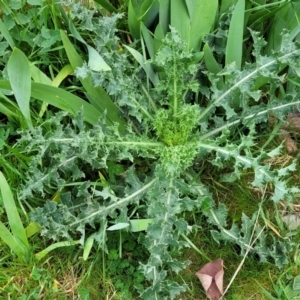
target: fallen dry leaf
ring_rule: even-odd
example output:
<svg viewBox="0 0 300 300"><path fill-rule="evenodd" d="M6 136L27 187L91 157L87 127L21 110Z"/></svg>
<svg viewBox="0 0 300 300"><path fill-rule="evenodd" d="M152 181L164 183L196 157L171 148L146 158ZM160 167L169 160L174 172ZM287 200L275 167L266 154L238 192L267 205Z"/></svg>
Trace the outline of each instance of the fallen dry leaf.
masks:
<svg viewBox="0 0 300 300"><path fill-rule="evenodd" d="M208 263L201 268L196 274L196 275L199 279L206 293L207 297L213 300L220 300L223 294L223 277L224 273L223 266L223 261L222 259L218 259L216 260Z"/></svg>

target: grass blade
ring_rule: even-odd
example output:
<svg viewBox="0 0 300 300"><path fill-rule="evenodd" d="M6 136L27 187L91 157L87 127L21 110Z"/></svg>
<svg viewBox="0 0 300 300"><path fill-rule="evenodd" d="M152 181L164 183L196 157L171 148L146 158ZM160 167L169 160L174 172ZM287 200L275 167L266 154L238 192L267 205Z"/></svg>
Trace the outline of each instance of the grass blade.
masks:
<svg viewBox="0 0 300 300"><path fill-rule="evenodd" d="M154 52L154 39L151 32L150 32L146 26L142 23L141 26L141 30L143 37L144 40L147 47L146 47L148 52L151 59L153 58L155 53Z"/></svg>
<svg viewBox="0 0 300 300"><path fill-rule="evenodd" d="M220 4L219 15L221 15L227 12L228 12L229 8L234 5L236 5L237 1L238 0L222 0Z"/></svg>
<svg viewBox="0 0 300 300"><path fill-rule="evenodd" d="M26 262L28 259L28 252L27 248L23 245L22 245L20 241L15 239L15 238L2 222L0 222L0 237L3 241L6 244L10 247L11 251L15 253L23 262Z"/></svg>
<svg viewBox="0 0 300 300"><path fill-rule="evenodd" d="M190 17L190 27L189 50L193 49L195 52L199 51L202 43L203 36L210 32L214 24L217 11L218 7L218 0L209 0L211 1L203 0L185 0L188 10Z"/></svg>
<svg viewBox="0 0 300 300"><path fill-rule="evenodd" d="M29 125L31 125L30 104L31 82L30 66L26 56L20 49L14 48L13 52L9 59L7 66L8 75L10 82L12 90L14 93L17 102L21 112Z"/></svg>
<svg viewBox="0 0 300 300"><path fill-rule="evenodd" d="M85 262L88 258L91 250L94 243L95 238L96 234L97 233L94 233L90 235L86 240L84 246L83 257L83 259Z"/></svg>
<svg viewBox="0 0 300 300"><path fill-rule="evenodd" d="M186 5L185 0L181 0L173 1L175 0L171 1L170 2L170 12L171 16L170 18L171 22L171 26L175 28L178 32L182 40L186 42L188 47L189 47L190 43L190 18Z"/></svg>
<svg viewBox="0 0 300 300"><path fill-rule="evenodd" d="M138 17L135 11L131 0L130 0L128 4L128 26L130 33L131 34L133 38L138 39L140 38L140 23L138 19Z"/></svg>
<svg viewBox="0 0 300 300"><path fill-rule="evenodd" d="M145 71L147 75L155 87L157 85L159 80L157 75L153 70L151 65L149 64L145 64L145 58L139 52L132 48L128 46L124 45L124 46L133 56Z"/></svg>
<svg viewBox="0 0 300 300"><path fill-rule="evenodd" d="M0 103L0 113L1 113L7 116L12 116L16 117L17 115L11 110L7 107L3 105Z"/></svg>
<svg viewBox="0 0 300 300"><path fill-rule="evenodd" d="M76 39L82 43L85 44L88 50L89 56L88 66L94 71L110 71L111 69L106 63L102 57L94 48L87 44L80 34L77 30L73 23L69 20L69 27L70 31L75 39ZM78 64L80 62L82 65L82 60L78 60Z"/></svg>
<svg viewBox="0 0 300 300"><path fill-rule="evenodd" d="M67 247L72 246L78 244L80 244L80 241L78 240L76 241L64 241L55 243L51 245L45 249L40 252L35 254L35 256L37 260L41 260L44 257L51 251L58 248L63 247Z"/></svg>
<svg viewBox="0 0 300 300"><path fill-rule="evenodd" d="M0 186L2 198L5 209L8 219L11 230L13 235L17 238L29 249L29 245L26 234L15 203L11 190L2 172L0 170Z"/></svg>
<svg viewBox="0 0 300 300"><path fill-rule="evenodd" d="M236 5L234 10L230 24L226 48L226 65L231 64L229 63L235 62L238 69L241 69L243 49L243 40L244 24L245 4L245 0L239 0Z"/></svg>
<svg viewBox="0 0 300 300"><path fill-rule="evenodd" d="M19 109L17 105L9 99L0 91L0 98L2 103L0 103L0 112L8 116L8 117L12 116L17 117L18 114L20 117Z"/></svg>
<svg viewBox="0 0 300 300"><path fill-rule="evenodd" d="M25 231L21 220L10 188L2 172L0 170L0 183L1 195L4 206L7 216L9 225L11 229L11 233L1 221L0 224L0 237L23 262L27 262L29 259L30 250L29 252L29 245Z"/></svg>
<svg viewBox="0 0 300 300"><path fill-rule="evenodd" d="M52 84L52 80L44 73L38 68L33 64L30 64L31 78L32 76L33 81L40 83L51 85Z"/></svg>
<svg viewBox="0 0 300 300"><path fill-rule="evenodd" d="M162 40L163 40L165 36L163 28L161 23L159 23L156 28L154 34L154 41L153 45L154 49L154 53L157 53L159 49L162 45Z"/></svg>
<svg viewBox="0 0 300 300"><path fill-rule="evenodd" d="M159 0L159 22L163 31L164 35L168 32L169 28L170 20L170 0Z"/></svg>
<svg viewBox="0 0 300 300"><path fill-rule="evenodd" d="M41 231L41 227L38 224L34 222L30 222L26 228L25 229L26 235L28 239L30 237Z"/></svg>
<svg viewBox="0 0 300 300"><path fill-rule="evenodd" d="M215 74L219 73L222 69L221 68L215 59L208 44L205 44L203 49L204 51L204 60L207 70L212 73ZM222 89L224 85L223 79L221 76L220 79L217 84L218 89Z"/></svg>
<svg viewBox="0 0 300 300"><path fill-rule="evenodd" d="M215 74L219 73L222 69L221 68L215 59L208 44L206 43L204 46L203 51L204 49L204 60L207 70L212 73Z"/></svg>
<svg viewBox="0 0 300 300"><path fill-rule="evenodd" d="M99 111L95 109L92 105L80 98L62 89L48 85L32 82L31 96L36 99L50 104L61 109L69 112L72 114L77 113L83 107L83 116L85 121L91 124L96 124L99 119L102 115ZM11 89L9 81L1 80L0 83L0 88L9 90Z"/></svg>
<svg viewBox="0 0 300 300"><path fill-rule="evenodd" d="M99 87L94 87L90 82L90 78L86 78L80 80L83 86L89 95L90 97L91 103L95 110L96 110L102 115L106 109L107 113L107 123L112 126L116 122L120 124L119 130L124 131L126 126L124 119L119 116L120 111L118 107L114 104L110 97L107 94L103 88ZM80 67L83 65L83 61L81 57L77 52L65 33L64 31L61 31L61 35L64 46L69 60L71 65L74 70L78 67Z"/></svg>
<svg viewBox="0 0 300 300"><path fill-rule="evenodd" d="M113 13L117 13L118 11L109 1L103 0L94 0L94 2L98 3L100 5L108 11L108 12Z"/></svg>
<svg viewBox="0 0 300 300"><path fill-rule="evenodd" d="M299 24L300 12L300 3L296 2L286 1L279 6L280 11L277 10L276 13L267 33L267 39L268 43L266 47L266 53L270 55L275 51L279 49L282 43L282 33L285 28L291 33Z"/></svg>
<svg viewBox="0 0 300 300"><path fill-rule="evenodd" d="M13 39L9 32L4 24L0 18L0 31L5 39L8 43L12 50L15 46L15 44Z"/></svg>

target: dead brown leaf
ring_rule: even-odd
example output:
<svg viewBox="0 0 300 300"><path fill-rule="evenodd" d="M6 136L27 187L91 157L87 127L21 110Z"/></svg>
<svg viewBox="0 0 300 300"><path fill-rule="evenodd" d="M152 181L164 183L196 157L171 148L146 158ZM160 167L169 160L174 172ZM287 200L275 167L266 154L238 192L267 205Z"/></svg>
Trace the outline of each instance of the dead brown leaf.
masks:
<svg viewBox="0 0 300 300"><path fill-rule="evenodd" d="M218 259L216 260L208 263L201 268L196 274L196 275L199 279L206 293L207 297L213 300L220 300L223 294L223 277L224 273L223 266L223 261L222 259Z"/></svg>

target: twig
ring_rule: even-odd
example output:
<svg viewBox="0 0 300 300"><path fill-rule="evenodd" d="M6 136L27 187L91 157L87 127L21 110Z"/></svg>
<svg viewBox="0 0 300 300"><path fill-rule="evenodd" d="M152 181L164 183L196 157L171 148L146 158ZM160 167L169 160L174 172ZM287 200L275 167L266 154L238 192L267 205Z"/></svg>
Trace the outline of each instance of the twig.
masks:
<svg viewBox="0 0 300 300"><path fill-rule="evenodd" d="M247 249L245 253L243 258L240 263L232 277L223 294L221 298L222 299L229 289L243 265L248 254L252 248L252 247L264 230L266 226L264 226L253 241L251 243L249 247L247 247ZM266 191L266 187L263 193L262 198L262 199L257 215L256 219L251 236L250 241L252 240L256 227L258 222L258 218L260 214L260 212L262 205L263 200L264 202L264 198Z"/></svg>

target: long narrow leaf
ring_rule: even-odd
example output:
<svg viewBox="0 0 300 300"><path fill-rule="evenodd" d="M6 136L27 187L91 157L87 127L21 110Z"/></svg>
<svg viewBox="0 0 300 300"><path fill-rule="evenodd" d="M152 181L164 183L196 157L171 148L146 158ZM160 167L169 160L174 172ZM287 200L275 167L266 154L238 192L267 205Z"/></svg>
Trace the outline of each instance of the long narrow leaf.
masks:
<svg viewBox="0 0 300 300"><path fill-rule="evenodd" d="M0 31L5 39L8 43L12 50L15 46L15 44L13 39L7 28L4 23L3 23L1 19L0 20Z"/></svg>
<svg viewBox="0 0 300 300"><path fill-rule="evenodd" d="M215 74L219 73L222 69L221 68L215 59L208 44L205 44L203 49L204 51L204 60L207 70L212 73ZM224 85L223 78L220 78L219 83L218 81L217 86L220 90L222 89Z"/></svg>
<svg viewBox="0 0 300 300"><path fill-rule="evenodd" d="M96 234L97 233L94 233L90 235L86 240L84 246L83 257L83 259L85 262L88 258L91 250L94 243L95 238Z"/></svg>
<svg viewBox="0 0 300 300"><path fill-rule="evenodd" d="M108 71L112 69L107 65L107 64L99 53L92 47L86 43L86 42L81 36L74 25L70 20L69 22L69 28L74 38L75 38L86 46L88 50L89 56L88 66L94 71ZM82 65L82 60L80 60L80 61ZM78 62L79 64L79 59Z"/></svg>
<svg viewBox="0 0 300 300"><path fill-rule="evenodd" d="M225 13L228 12L229 8L237 3L237 0L222 0L221 2L220 0L220 5L219 14L220 16Z"/></svg>
<svg viewBox="0 0 300 300"><path fill-rule="evenodd" d="M126 49L130 52L140 65L145 71L147 75L155 87L157 85L159 80L157 75L153 70L151 65L150 64L146 64L145 61L144 57L137 51L134 49L128 46L124 45Z"/></svg>
<svg viewBox="0 0 300 300"><path fill-rule="evenodd" d="M3 204L7 215L10 227L13 235L19 239L25 246L29 247L29 246L26 234L15 203L11 190L2 172L0 170L0 186Z"/></svg>
<svg viewBox="0 0 300 300"><path fill-rule="evenodd" d="M20 114L18 106L13 102L9 99L0 91L0 98L2 103L0 103L0 112L8 116L15 116L15 117Z"/></svg>
<svg viewBox="0 0 300 300"><path fill-rule="evenodd" d="M211 1L203 0L185 0L187 5L190 17L190 27L189 50L199 51L202 43L203 36L209 33L211 30L215 21L215 17L217 12L218 6L218 0L209 0Z"/></svg>
<svg viewBox="0 0 300 300"><path fill-rule="evenodd" d="M41 260L44 257L51 251L58 248L63 247L67 247L72 246L78 244L80 244L80 241L76 240L78 241L64 241L55 243L51 245L45 249L40 252L36 254L35 255L35 256L37 260Z"/></svg>
<svg viewBox="0 0 300 300"><path fill-rule="evenodd" d="M39 83L32 83L31 96L36 99L42 101L46 102L52 105L61 109L69 112L73 114L77 112L83 107L83 116L85 121L91 124L96 124L99 119L102 115L99 111L95 109L92 105L80 98L62 89L47 85ZM11 89L9 81L3 80L0 83L0 88L3 88L9 90Z"/></svg>
<svg viewBox="0 0 300 300"><path fill-rule="evenodd" d="M245 0L238 0L234 10L230 24L226 48L226 65L231 64L229 63L235 62L237 68L239 69L241 68L243 51L243 40L244 24L245 4Z"/></svg>
<svg viewBox="0 0 300 300"><path fill-rule="evenodd" d="M147 50L151 59L153 58L155 54L154 51L154 42L152 34L144 24L142 22L141 26L141 30L143 37L144 40L147 48Z"/></svg>
<svg viewBox="0 0 300 300"><path fill-rule="evenodd" d="M170 19L170 0L159 0L159 22L164 33L164 35L166 34L169 29Z"/></svg>
<svg viewBox="0 0 300 300"><path fill-rule="evenodd" d="M71 65L67 65L62 68L53 80L52 82L52 86L57 87L59 87L62 81L74 72L74 70Z"/></svg>
<svg viewBox="0 0 300 300"><path fill-rule="evenodd" d="M31 80L30 67L27 58L23 52L16 48L14 48L13 52L9 59L7 66L8 75L12 89L21 112L30 126L31 123L32 125L30 111L30 106Z"/></svg>
<svg viewBox="0 0 300 300"><path fill-rule="evenodd" d="M30 68L31 74L32 79L36 82L50 85L52 84L52 80L44 73L37 67L33 64L30 64Z"/></svg>
<svg viewBox="0 0 300 300"><path fill-rule="evenodd" d="M7 107L0 103L0 113L5 114L7 116L17 116L14 112Z"/></svg>
<svg viewBox="0 0 300 300"><path fill-rule="evenodd" d="M22 260L25 262L26 262L28 257L28 253L29 253L27 249L24 245L22 245L20 241L15 239L15 238L2 222L0 222L0 239L2 239L4 243L8 245L12 251L13 252Z"/></svg>
<svg viewBox="0 0 300 300"><path fill-rule="evenodd" d="M140 22L138 19L138 17L133 7L132 1L130 0L129 0L128 7L128 26L130 33L131 34L133 38L138 39L140 38Z"/></svg>
<svg viewBox="0 0 300 300"><path fill-rule="evenodd" d="M282 32L285 28L291 33L299 24L300 14L300 3L298 2L287 1L278 7L280 8L280 11L277 11L267 33L267 39L268 43L266 47L266 53L270 55L274 51L278 50L282 43Z"/></svg>
<svg viewBox="0 0 300 300"><path fill-rule="evenodd" d="M143 23L149 28L154 21L157 17L159 12L159 5L157 0L145 0L142 2L141 9L139 19L139 20L143 20Z"/></svg>
<svg viewBox="0 0 300 300"><path fill-rule="evenodd" d="M124 120L119 116L120 111L118 107L114 103L104 90L103 88L99 87L95 87L90 83L90 78L86 78L80 80L83 86L89 95L91 100L91 104L94 106L94 110L96 110L102 115L106 109L107 115L107 121L110 126L116 122L120 125L119 129L124 132L126 125ZM61 35L64 46L69 60L71 65L74 70L78 67L80 67L84 64L82 59L75 49L65 33L61 30Z"/></svg>
<svg viewBox="0 0 300 300"><path fill-rule="evenodd" d="M154 34L154 45L153 43L154 49L154 53L157 53L160 48L162 45L162 41L165 36L163 28L161 23L159 23L156 28Z"/></svg>
<svg viewBox="0 0 300 300"><path fill-rule="evenodd" d="M103 0L95 0L93 1L99 4L109 12L112 13L117 13L118 11L109 1Z"/></svg>
<svg viewBox="0 0 300 300"><path fill-rule="evenodd" d="M185 0L175 0L177 1L172 0L171 2L170 0L170 10L171 16L170 18L171 22L171 26L175 28L178 32L182 40L184 40L188 46L189 48L190 42L190 18L186 5Z"/></svg>
<svg viewBox="0 0 300 300"><path fill-rule="evenodd" d="M34 222L30 222L32 223L29 223L27 227L25 229L26 235L28 239L30 237L41 231L41 227L36 223Z"/></svg>

